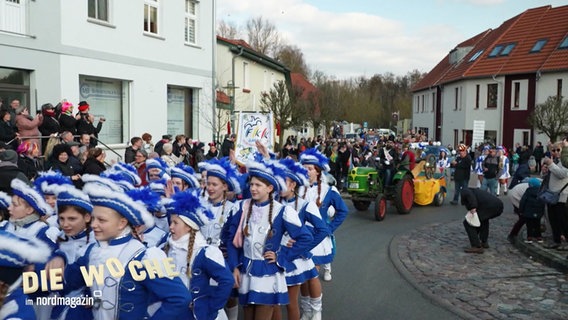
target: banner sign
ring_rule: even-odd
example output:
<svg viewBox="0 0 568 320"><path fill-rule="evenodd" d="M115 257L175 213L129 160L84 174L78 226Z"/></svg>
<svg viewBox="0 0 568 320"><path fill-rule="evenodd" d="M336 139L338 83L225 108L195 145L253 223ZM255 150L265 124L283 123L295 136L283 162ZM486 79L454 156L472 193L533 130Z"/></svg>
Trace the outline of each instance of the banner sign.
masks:
<svg viewBox="0 0 568 320"><path fill-rule="evenodd" d="M274 122L272 113L240 113L238 124L237 139L235 149L235 154L237 161L244 164L249 160L254 160L254 155L257 150L255 143L259 141L267 148L269 152L273 152L274 148Z"/></svg>

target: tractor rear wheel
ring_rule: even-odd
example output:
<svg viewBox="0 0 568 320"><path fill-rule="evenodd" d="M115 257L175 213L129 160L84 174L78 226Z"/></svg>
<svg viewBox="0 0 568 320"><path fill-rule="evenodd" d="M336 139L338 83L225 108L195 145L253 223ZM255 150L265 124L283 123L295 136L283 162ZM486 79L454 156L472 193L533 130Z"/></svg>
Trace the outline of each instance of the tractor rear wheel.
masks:
<svg viewBox="0 0 568 320"><path fill-rule="evenodd" d="M401 179L397 183L395 187L394 202L397 209L398 213L403 214L409 213L412 208L414 200L414 189L413 180L411 176L407 174Z"/></svg>

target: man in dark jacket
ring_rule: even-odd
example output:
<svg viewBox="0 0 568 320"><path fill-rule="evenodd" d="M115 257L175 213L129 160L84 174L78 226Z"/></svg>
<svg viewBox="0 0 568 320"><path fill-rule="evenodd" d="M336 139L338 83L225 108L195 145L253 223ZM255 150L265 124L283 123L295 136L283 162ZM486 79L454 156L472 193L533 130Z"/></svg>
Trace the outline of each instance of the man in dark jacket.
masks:
<svg viewBox="0 0 568 320"><path fill-rule="evenodd" d="M457 146L458 154L454 161L450 164L455 168L454 175L454 179L455 191L453 200L450 203L453 205L457 205L458 203L460 193L463 188L467 188L469 183L470 174L471 170L472 160L470 156L467 152L467 148L463 143Z"/></svg>
<svg viewBox="0 0 568 320"><path fill-rule="evenodd" d="M500 170L499 165L499 158L496 154L496 147L492 146L489 153L483 161L482 165L483 171L483 179L481 189L489 192L494 195L497 195L497 174Z"/></svg>
<svg viewBox="0 0 568 320"><path fill-rule="evenodd" d="M470 242L471 247L464 250L467 253L483 253L484 248L489 248L488 242L489 230L489 220L499 216L503 211L503 203L500 199L484 190L468 188L463 188L461 191L461 204L465 206L468 211L472 213L476 213L480 222L480 227L472 226L465 218L463 223Z"/></svg>
<svg viewBox="0 0 568 320"><path fill-rule="evenodd" d="M141 149L143 145L143 141L142 138L138 137L132 137L130 141L131 145L125 149L124 162L129 164L134 162L137 151Z"/></svg>
<svg viewBox="0 0 568 320"><path fill-rule="evenodd" d="M230 150L234 149L234 143L236 136L235 134L231 134L226 137L221 146L220 155L219 157L224 157L229 156L230 152Z"/></svg>
<svg viewBox="0 0 568 320"><path fill-rule="evenodd" d="M0 152L0 191L6 192L10 195L13 194L11 186L11 181L14 179L19 179L29 184L30 182L24 173L17 167L18 156L16 152L12 150L5 150Z"/></svg>
<svg viewBox="0 0 568 320"><path fill-rule="evenodd" d="M157 154L161 156L163 153L163 145L166 143L170 143L172 139L172 136L168 134L164 135L163 135L161 140L157 142L154 148L154 152L159 153Z"/></svg>
<svg viewBox="0 0 568 320"><path fill-rule="evenodd" d="M92 137L97 138L100 131L101 131L103 122L105 122L105 118L101 117L96 127L94 125L95 117L89 113L90 105L85 101L81 101L78 106L79 112L76 116L77 120L76 126L77 132L76 130L77 135L88 134ZM98 143L97 139L90 139L90 147L95 147Z"/></svg>

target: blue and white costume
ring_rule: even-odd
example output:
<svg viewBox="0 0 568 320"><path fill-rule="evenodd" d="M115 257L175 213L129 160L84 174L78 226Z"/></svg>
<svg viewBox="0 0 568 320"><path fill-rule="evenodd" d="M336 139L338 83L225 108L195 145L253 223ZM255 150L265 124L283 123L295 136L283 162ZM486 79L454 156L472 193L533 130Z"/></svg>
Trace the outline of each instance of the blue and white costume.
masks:
<svg viewBox="0 0 568 320"><path fill-rule="evenodd" d="M300 257L309 247L313 241L311 234L301 222L296 212L290 207L285 206L273 200L272 225L273 236L269 238L270 225L268 221L270 206L270 201L252 204L253 200L244 200L239 211L236 216L242 221L240 231L244 233L244 228L248 225L249 236L244 236L241 250L232 243L228 243L229 259L229 265L238 265L241 273L241 283L239 289L239 303L243 305L255 304L270 305L280 305L289 303L286 280L284 270L291 267L291 261ZM285 251L281 251L281 241L286 231L296 241L292 247ZM277 263L269 263L263 256L266 251L277 252ZM250 205L252 205L252 213L250 219L246 218ZM238 257L242 258L240 263L234 260Z"/></svg>
<svg viewBox="0 0 568 320"><path fill-rule="evenodd" d="M151 317L153 319L174 319L186 313L191 297L179 277L174 277L167 273L165 265L166 256L164 252L155 247L147 248L139 241L133 238L131 229L128 225L118 236L108 241L99 241L89 246L85 254L76 261L65 268L64 278L66 289L77 289L87 285L86 281L92 282L91 291L96 300L92 310L95 319L140 319L149 318L148 307L150 303L160 301L161 305ZM111 186L105 187L105 181L86 183L83 190L88 194L93 205L109 208L126 218L130 225L134 227L144 225L149 228L153 225L153 219L142 204L134 200L124 193L113 191ZM94 275L90 280L83 277L81 267L89 269L90 265L103 270L101 282L95 281ZM123 266L124 273L112 272L106 264L109 259L118 259L117 263ZM141 264L143 260L153 261L149 264ZM146 270L150 266L152 271Z"/></svg>
<svg viewBox="0 0 568 320"><path fill-rule="evenodd" d="M305 224L312 234L313 238L312 244L302 256L292 261L293 267L286 269L286 279L288 286L298 285L318 276L318 272L311 257L312 255L309 251L319 244L325 238L329 235L329 230L327 224L322 220L318 209L315 203L307 201L301 198L292 198L283 203L293 208L295 208L297 199L298 214L300 221ZM285 233L281 243L281 249L284 253L290 249L286 245L290 239L289 233Z"/></svg>
<svg viewBox="0 0 568 320"><path fill-rule="evenodd" d="M25 267L32 264L45 264L51 253L49 247L44 243L35 239L30 239L18 236L2 230L0 230L0 282L9 286L5 297L3 297L3 304L0 309L0 319L36 319L34 309L31 305L27 305L26 302L29 297L23 293L22 285L22 273Z"/></svg>
<svg viewBox="0 0 568 320"><path fill-rule="evenodd" d="M142 235L144 245L149 248L152 247L163 248L167 242L168 234L164 231L155 226L153 226L145 230Z"/></svg>
<svg viewBox="0 0 568 320"><path fill-rule="evenodd" d="M186 319L205 319L209 320L220 319L226 319L226 315L222 309L230 295L234 282L233 274L228 268L222 253L216 245L209 245L199 229L213 218L212 213L204 206L198 195L189 190L173 194L172 201L166 208L171 215L177 214L184 223L191 228L190 232L175 240L171 236L168 240L168 256L174 260L176 270L187 288L191 291L193 298L192 317L189 312ZM191 258L188 262L188 253Z"/></svg>
<svg viewBox="0 0 568 320"><path fill-rule="evenodd" d="M58 171L49 170L49 171L40 172L36 178L33 183L35 189L45 198L50 197L55 197L56 189L62 186L65 187L74 185L70 177L62 175L62 173ZM58 219L58 215L53 212L45 221L52 227L59 228Z"/></svg>

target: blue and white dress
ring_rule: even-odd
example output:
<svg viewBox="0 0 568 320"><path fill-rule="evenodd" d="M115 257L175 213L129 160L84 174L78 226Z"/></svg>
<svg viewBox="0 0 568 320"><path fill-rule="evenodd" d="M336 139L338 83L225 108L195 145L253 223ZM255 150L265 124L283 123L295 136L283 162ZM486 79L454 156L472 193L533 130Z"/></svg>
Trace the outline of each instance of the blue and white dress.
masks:
<svg viewBox="0 0 568 320"><path fill-rule="evenodd" d="M159 228L155 226L153 226L145 230L142 235L143 242L146 247L152 247L163 248L167 242L168 237L168 233Z"/></svg>
<svg viewBox="0 0 568 320"><path fill-rule="evenodd" d="M222 253L215 245L208 245L206 240L200 232L198 232L194 241L193 250L190 262L187 261L189 237L189 233L183 236L178 240L168 239L168 257L173 258L175 264L175 268L186 287L190 290L193 298L193 308L184 315L184 319L196 319L213 320L219 318L225 318L223 308L228 299L234 284L234 280L232 272L228 268ZM190 270L191 278L187 276L187 266L191 266Z"/></svg>
<svg viewBox="0 0 568 320"><path fill-rule="evenodd" d="M322 219L319 210L314 202L295 197L287 200L284 204L295 209L296 205L299 209L298 214L300 220L308 229L312 233L313 239L312 243L307 250L302 256L292 261L293 267L286 268L286 280L288 286L299 285L318 276L318 272L312 259L312 253L309 251L319 244L325 238L330 234L327 224ZM281 249L283 252L290 250L286 245L291 238L286 231L281 243Z"/></svg>
<svg viewBox="0 0 568 320"><path fill-rule="evenodd" d="M285 206L273 200L272 221L272 237L268 237L270 226L268 219L270 207L270 201L252 204L252 213L248 222L246 217L252 200L245 200L241 202L241 206L235 217L238 217L240 233L236 234L234 242L228 242L229 266L238 266L241 274L241 282L239 288L239 304L244 305L258 304L263 305L281 305L289 303L288 290L284 271L291 265L291 261L301 256L309 247L313 241L313 237L307 228L303 226L296 212L291 207ZM280 244L286 231L296 241L291 249L282 252ZM262 256L268 251L274 251L277 255L277 263L271 263ZM240 236L243 236L241 249L237 243ZM244 236L244 229L248 225L249 236Z"/></svg>
<svg viewBox="0 0 568 320"><path fill-rule="evenodd" d="M214 245L218 247L224 242L222 238L223 229L228 220L239 210L239 203L231 202L233 201L226 200L223 207L223 201L214 204L210 202L207 202L209 210L213 213L214 217L212 220L200 228L200 230L206 240L208 244Z"/></svg>
<svg viewBox="0 0 568 320"><path fill-rule="evenodd" d="M511 177L510 170L510 162L508 157L504 155L501 155L499 161L500 172L498 174L498 178L499 180L504 179L508 179Z"/></svg>
<svg viewBox="0 0 568 320"><path fill-rule="evenodd" d="M483 168L483 163L486 157L486 155L485 154L481 154L481 155L477 157L476 162L475 171L477 175L481 175L481 177L484 173Z"/></svg>
<svg viewBox="0 0 568 320"><path fill-rule="evenodd" d="M323 221L327 223L329 231L329 235L322 240L315 248L311 250L313 255L312 259L316 265L320 265L330 263L333 261L335 253L335 245L333 235L336 229L340 226L347 216L348 211L347 207L337 189L322 181L320 198L321 204L319 211ZM311 201L316 202L318 197L318 185L314 184L307 190L305 199Z"/></svg>
<svg viewBox="0 0 568 320"><path fill-rule="evenodd" d="M21 277L9 287L5 298L2 306L0 309L0 319L14 320L25 319L36 319L36 315L33 307L26 304L26 300L30 297L23 293L22 285L22 279Z"/></svg>
<svg viewBox="0 0 568 320"><path fill-rule="evenodd" d="M174 319L187 313L187 307L191 300L191 296L179 277L169 278L162 263L167 257L164 252L155 247L147 248L139 241L132 237L130 228L126 228L120 237L107 241L97 241L88 247L85 254L72 264L67 265L64 272L64 287L72 290L84 287L86 283L81 271L81 267L89 269L89 265L98 267L105 264L108 259L113 258L118 259L124 268L125 274L120 277L114 277L106 266L104 267L103 280L101 284L94 280L91 287L91 293L96 292L95 299L95 304L92 308L94 319L142 319L149 318L148 311L148 306L151 302L160 301L161 306L152 317L156 319ZM162 274L152 278L148 276L140 261L159 261L158 266ZM135 260L140 263L134 268L129 268L128 264ZM138 274L133 275L131 269L137 270ZM135 277L140 277L144 275L142 280L135 280Z"/></svg>
<svg viewBox="0 0 568 320"><path fill-rule="evenodd" d="M92 231L88 233L84 230L75 236L68 237L62 232L60 236L61 241L59 241L59 252L65 254L66 260L69 263L75 262L80 257L84 255L89 245L96 241ZM52 311L51 315L51 319L78 319L76 320L84 319L88 319L92 318L92 312L90 308L86 308L83 306L76 306L75 308L71 308L68 306L55 306ZM88 289L83 287L64 294L65 297L76 297L89 295Z"/></svg>

